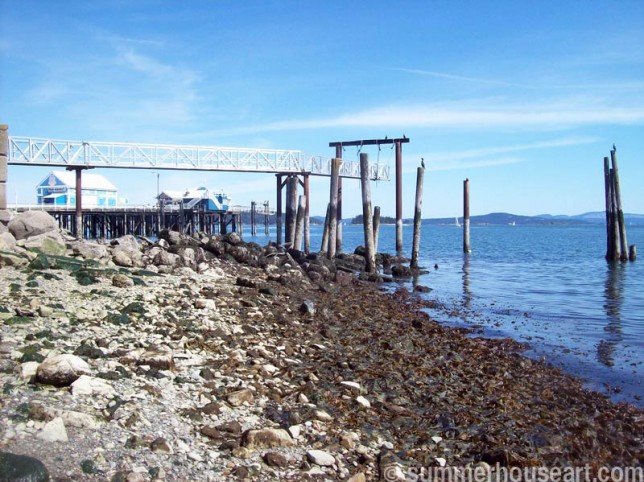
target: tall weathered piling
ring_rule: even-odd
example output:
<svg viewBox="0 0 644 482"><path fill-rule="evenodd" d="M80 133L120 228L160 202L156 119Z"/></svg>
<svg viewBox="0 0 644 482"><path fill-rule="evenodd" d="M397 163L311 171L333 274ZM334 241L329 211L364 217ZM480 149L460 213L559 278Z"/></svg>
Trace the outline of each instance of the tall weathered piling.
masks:
<svg viewBox="0 0 644 482"><path fill-rule="evenodd" d="M75 234L76 238L81 239L83 238L83 226L82 203L82 168L74 168L75 174L75 194L76 198L75 203L76 207L75 218Z"/></svg>
<svg viewBox="0 0 644 482"><path fill-rule="evenodd" d="M286 243L291 247L293 246L295 239L295 233L298 197L298 189L299 181L297 176L292 175L288 177L287 184L287 195L286 218Z"/></svg>
<svg viewBox="0 0 644 482"><path fill-rule="evenodd" d="M469 201L470 197L469 192L469 179L465 179L463 185L463 249L464 253L471 253L470 244L470 216Z"/></svg>
<svg viewBox="0 0 644 482"><path fill-rule="evenodd" d="M342 210L343 206L342 177L338 176L338 191L337 212L336 221L337 219L336 236L336 252L341 254L342 250L343 236L342 215L343 217ZM339 164L338 168L339 170L342 163L342 146L336 146L336 153L335 157L339 160Z"/></svg>
<svg viewBox="0 0 644 482"><path fill-rule="evenodd" d="M614 171L614 186L616 201L617 222L619 227L620 247L620 259L624 261L628 259L628 245L623 211L621 203L621 192L618 167L617 166L616 149L614 146L611 152L611 157L612 167Z"/></svg>
<svg viewBox="0 0 644 482"><path fill-rule="evenodd" d="M9 153L8 124L0 124L0 217L4 217L2 211L5 211L7 207L7 195L6 191L7 173L7 168Z"/></svg>
<svg viewBox="0 0 644 482"><path fill-rule="evenodd" d="M425 168L421 166L417 168L417 174L416 193L415 202L414 221L413 236L412 251L410 267L413 269L418 269L418 262L419 252L421 233L422 217L421 215L422 207L423 185Z"/></svg>
<svg viewBox="0 0 644 482"><path fill-rule="evenodd" d="M307 199L305 195L300 195L299 197L297 213L296 218L296 224L294 241L293 248L297 250L301 250L302 246L303 236L304 232L305 212L307 203Z"/></svg>
<svg viewBox="0 0 644 482"><path fill-rule="evenodd" d="M322 238L321 243L320 251L323 253L327 253L328 251L329 226L330 220L330 203L328 203L327 206L324 225Z"/></svg>
<svg viewBox="0 0 644 482"><path fill-rule="evenodd" d="M378 253L379 235L381 209L379 205L374 207L373 218L374 243L374 251L376 254Z"/></svg>
<svg viewBox="0 0 644 482"><path fill-rule="evenodd" d="M256 205L257 205L256 201L251 201L251 236L255 237L257 233L256 226Z"/></svg>
<svg viewBox="0 0 644 482"><path fill-rule="evenodd" d="M337 246L337 212L338 190L340 159L335 158L330 161L332 162L331 169L330 192L329 226L328 243L327 255L331 259L335 257Z"/></svg>
<svg viewBox="0 0 644 482"><path fill-rule="evenodd" d="M613 216L612 193L609 158L604 156L604 171L605 193L605 206L606 228L606 245L607 247L605 256L607 260L613 259L614 257L615 250L613 234Z"/></svg>
<svg viewBox="0 0 644 482"><path fill-rule="evenodd" d="M371 196L369 176L369 168L368 155L365 153L360 153L360 166L363 212L364 235L365 245L366 272L373 273L376 271L373 228Z"/></svg>
<svg viewBox="0 0 644 482"><path fill-rule="evenodd" d="M402 145L400 141L396 141L395 144L395 160L396 192L396 251L398 255L402 255L403 247L403 236L402 205Z"/></svg>
<svg viewBox="0 0 644 482"><path fill-rule="evenodd" d="M306 200L304 218L304 252L308 254L310 251L310 191L309 176L307 173L304 177L304 195Z"/></svg>
<svg viewBox="0 0 644 482"><path fill-rule="evenodd" d="M276 176L276 241L277 245L282 245L282 177L279 173Z"/></svg>
<svg viewBox="0 0 644 482"><path fill-rule="evenodd" d="M621 261L634 260L636 257L636 251L634 245L629 248L627 239L626 228L621 200L621 191L619 175L617 164L616 148L613 144L613 148L610 152L610 161L613 165L609 167L609 161L607 157L604 157L604 173L607 240L606 259L610 261L621 260Z"/></svg>

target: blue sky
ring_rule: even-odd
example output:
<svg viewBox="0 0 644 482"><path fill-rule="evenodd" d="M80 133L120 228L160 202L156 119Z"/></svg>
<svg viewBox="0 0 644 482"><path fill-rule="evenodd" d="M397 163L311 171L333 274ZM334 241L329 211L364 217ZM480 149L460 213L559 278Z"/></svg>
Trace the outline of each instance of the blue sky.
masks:
<svg viewBox="0 0 644 482"><path fill-rule="evenodd" d="M426 166L423 217L449 217L462 214L462 180L471 179L471 214L505 211L520 214L574 214L603 209L603 157L617 144L625 211L644 213L644 5L642 1L377 1L133 1L119 0L46 2L31 0L0 0L0 122L10 124L10 135L60 139L298 149L312 155L333 156L330 141L406 136L412 141L404 146L404 216L412 217L416 168L423 156ZM177 190L198 185L226 189L238 204L275 199L273 175L160 172L160 189ZM156 173L146 171L96 170L110 179L131 203L152 203L156 192ZM47 175L47 168L9 166L8 202L35 202L35 185ZM372 184L374 204L381 206L383 215L394 215L394 182ZM345 218L361 212L359 182L345 181ZM312 181L312 214L323 214L328 198L328 179ZM385 146L361 151L393 169L394 151ZM357 160L357 148L346 148L343 158Z"/></svg>

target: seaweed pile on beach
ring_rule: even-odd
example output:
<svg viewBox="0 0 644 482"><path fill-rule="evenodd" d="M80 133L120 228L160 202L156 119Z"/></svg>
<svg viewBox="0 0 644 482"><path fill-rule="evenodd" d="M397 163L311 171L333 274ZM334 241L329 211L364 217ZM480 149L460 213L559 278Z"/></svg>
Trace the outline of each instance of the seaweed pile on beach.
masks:
<svg viewBox="0 0 644 482"><path fill-rule="evenodd" d="M560 467L589 465L591 472L611 466L641 466L644 461L644 412L631 405L613 403L600 394L584 390L580 380L520 354L524 346L511 340L474 338L465 330L440 326L424 310L431 302L404 287L384 290L380 284L362 279L360 255L343 255L333 262L321 256L244 243L235 235L189 237L166 231L156 243L127 237L103 244L64 239L52 253L50 243L32 252L19 239L13 248L0 250L0 466L0 479L12 470L30 471L31 480L183 481L200 480L404 480L421 469L477 467L493 473L501 467Z"/></svg>

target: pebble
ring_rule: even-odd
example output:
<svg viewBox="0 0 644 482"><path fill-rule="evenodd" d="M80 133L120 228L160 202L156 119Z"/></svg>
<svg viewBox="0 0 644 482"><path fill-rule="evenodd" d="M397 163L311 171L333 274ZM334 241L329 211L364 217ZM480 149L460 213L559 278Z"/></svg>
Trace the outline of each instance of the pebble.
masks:
<svg viewBox="0 0 644 482"><path fill-rule="evenodd" d="M333 466L336 462L334 456L326 451L313 449L315 450L308 450L306 453L307 458L313 463L317 465L324 466Z"/></svg>

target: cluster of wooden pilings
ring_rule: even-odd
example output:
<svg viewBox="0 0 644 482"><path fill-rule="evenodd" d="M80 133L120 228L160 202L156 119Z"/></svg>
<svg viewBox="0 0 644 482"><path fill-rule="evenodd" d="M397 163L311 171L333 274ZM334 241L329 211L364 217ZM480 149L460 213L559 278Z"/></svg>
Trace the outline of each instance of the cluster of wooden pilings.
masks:
<svg viewBox="0 0 644 482"><path fill-rule="evenodd" d="M236 232L241 225L241 213L223 213L207 212L200 210L187 210L162 211L152 208L133 208L129 210L95 210L91 209L85 209L80 218L82 223L80 231L83 238L88 239L113 239L128 234L139 236L157 236L161 229L169 229L188 234L204 233L209 235ZM64 210L45 210L57 220L61 228L71 233L78 233L78 217L74 209Z"/></svg>
<svg viewBox="0 0 644 482"><path fill-rule="evenodd" d="M607 244L606 259L610 261L615 261L619 260L624 261L635 261L636 257L636 245L628 246L626 228L621 200L621 195L619 175L617 164L616 148L613 144L613 148L610 152L610 158L604 157L605 202L606 210Z"/></svg>

